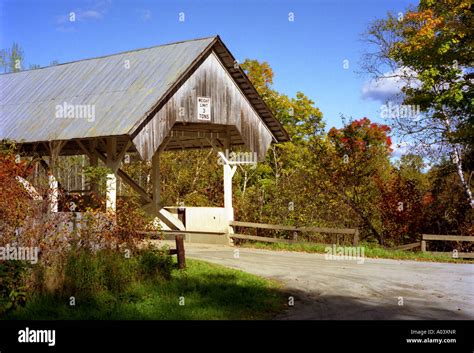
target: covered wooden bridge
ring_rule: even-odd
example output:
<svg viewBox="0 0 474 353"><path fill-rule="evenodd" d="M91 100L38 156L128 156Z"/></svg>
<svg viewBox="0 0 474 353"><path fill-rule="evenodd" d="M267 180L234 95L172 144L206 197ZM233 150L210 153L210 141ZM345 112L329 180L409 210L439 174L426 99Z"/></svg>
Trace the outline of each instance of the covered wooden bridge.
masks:
<svg viewBox="0 0 474 353"><path fill-rule="evenodd" d="M147 210L156 215L171 229L183 230L187 227L166 210L160 202L160 182L159 156L162 151L211 148L221 151L231 150L236 146L244 146L262 161L271 143L288 140L288 135L258 94L232 55L218 36L170 44L25 71L0 75L0 138L15 141L20 144L22 155L47 157L54 189L54 165L58 156L87 155L91 166L97 166L100 159L110 170L107 182L107 210L114 212L116 203L116 186L118 177L137 192ZM135 181L120 168L124 155L135 151L142 159L152 161L153 194L149 194ZM232 197L232 176L235 170L229 163L224 163L224 213L226 222L233 220Z"/></svg>

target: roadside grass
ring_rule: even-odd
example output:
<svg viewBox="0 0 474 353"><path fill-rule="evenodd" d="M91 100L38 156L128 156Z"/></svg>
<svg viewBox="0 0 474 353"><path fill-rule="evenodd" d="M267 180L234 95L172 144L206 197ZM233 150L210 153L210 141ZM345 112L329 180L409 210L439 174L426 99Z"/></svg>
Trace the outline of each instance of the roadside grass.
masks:
<svg viewBox="0 0 474 353"><path fill-rule="evenodd" d="M277 282L239 271L201 261L187 259L187 268L182 271L173 268L170 280L161 280L157 281L145 280L133 282L122 292L98 291L86 298L76 300L75 306L69 305L70 298L44 294L34 295L26 304L5 315L4 319L17 320L83 320L87 319L106 320L214 320L266 319L271 318L285 308L285 298Z"/></svg>
<svg viewBox="0 0 474 353"><path fill-rule="evenodd" d="M434 262L468 263L474 263L467 259L453 258L449 255L439 254L435 254L428 252L414 251L392 250L383 248L377 245L362 243L358 246L364 246L364 256L368 258L380 258L404 260L408 260ZM289 251L313 253L326 253L325 248L332 245L304 243L292 244L277 243L247 242L249 241L240 244L237 246L244 247L282 251Z"/></svg>

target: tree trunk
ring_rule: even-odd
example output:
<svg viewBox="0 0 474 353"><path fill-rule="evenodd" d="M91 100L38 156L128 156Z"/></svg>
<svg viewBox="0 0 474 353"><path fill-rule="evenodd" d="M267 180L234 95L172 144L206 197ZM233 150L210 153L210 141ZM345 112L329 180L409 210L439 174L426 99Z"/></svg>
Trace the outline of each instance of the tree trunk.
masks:
<svg viewBox="0 0 474 353"><path fill-rule="evenodd" d="M474 208L474 201L472 193L468 184L465 179L462 167L462 160L458 149L455 145L453 149L454 151L454 162L456 166L457 173L467 198L467 200L472 208Z"/></svg>
<svg viewBox="0 0 474 353"><path fill-rule="evenodd" d="M461 185L462 186L467 198L467 200L472 209L474 206L474 201L472 193L468 184L465 179L462 167L462 159L460 153L456 144L452 144L453 152L453 161L456 167L457 173L460 179ZM445 112L443 117L445 118L443 122L445 126L447 134L451 134L450 120Z"/></svg>

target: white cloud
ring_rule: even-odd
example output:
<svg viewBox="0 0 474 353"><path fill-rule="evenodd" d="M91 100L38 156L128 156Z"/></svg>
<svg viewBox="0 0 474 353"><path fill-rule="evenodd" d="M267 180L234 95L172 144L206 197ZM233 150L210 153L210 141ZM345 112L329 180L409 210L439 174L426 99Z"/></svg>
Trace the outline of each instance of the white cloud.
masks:
<svg viewBox="0 0 474 353"><path fill-rule="evenodd" d="M56 28L58 31L65 32L69 32L74 31L74 24L82 22L97 21L103 19L108 9L111 4L111 0L101 1L97 3L92 7L88 9L84 9L78 8L72 10L65 14L60 15L55 18Z"/></svg>
<svg viewBox="0 0 474 353"><path fill-rule="evenodd" d="M103 13L95 10L84 10L78 9L72 11L67 14L57 16L56 22L58 25L62 25L70 23L79 22L84 22L88 20L98 20L103 18Z"/></svg>
<svg viewBox="0 0 474 353"><path fill-rule="evenodd" d="M402 142L398 143L392 143L391 147L392 149L392 157L395 158L400 158L400 157L408 152L410 148L409 144L406 142Z"/></svg>
<svg viewBox="0 0 474 353"><path fill-rule="evenodd" d="M362 87L362 98L375 100L384 103L390 100L397 101L402 96L402 88L408 85L413 86L417 84L416 79L416 73L408 68L399 68L394 71L385 73L382 77L368 81Z"/></svg>
<svg viewBox="0 0 474 353"><path fill-rule="evenodd" d="M82 20L91 19L100 19L103 17L103 13L93 10L85 10L87 11L83 11L78 14L78 18Z"/></svg>

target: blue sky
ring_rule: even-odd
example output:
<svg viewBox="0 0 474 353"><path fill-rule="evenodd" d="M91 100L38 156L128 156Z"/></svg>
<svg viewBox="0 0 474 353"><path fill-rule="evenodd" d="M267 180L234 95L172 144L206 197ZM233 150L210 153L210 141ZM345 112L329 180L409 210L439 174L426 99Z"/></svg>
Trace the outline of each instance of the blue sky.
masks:
<svg viewBox="0 0 474 353"><path fill-rule="evenodd" d="M387 11L402 12L413 2L403 0L265 1L260 0L248 1L205 1L199 0L181 1L84 0L80 1L0 0L0 48L10 47L13 42L19 43L24 50L26 63L47 66L55 59L60 63L177 41L219 34L229 49L239 61L250 58L269 62L275 74L274 88L292 97L300 90L311 98L323 113L327 127L341 126L340 113L355 119L366 116L375 121L381 122L380 109L385 92L394 87L374 88L362 94L363 86L370 78L359 73L359 63L366 46L361 40L361 35L372 20L386 16ZM75 12L76 22L70 22L68 15ZM289 12L294 13L294 21L289 21ZM184 22L179 21L180 12L184 14ZM344 60L348 60L349 68L344 69Z"/></svg>

